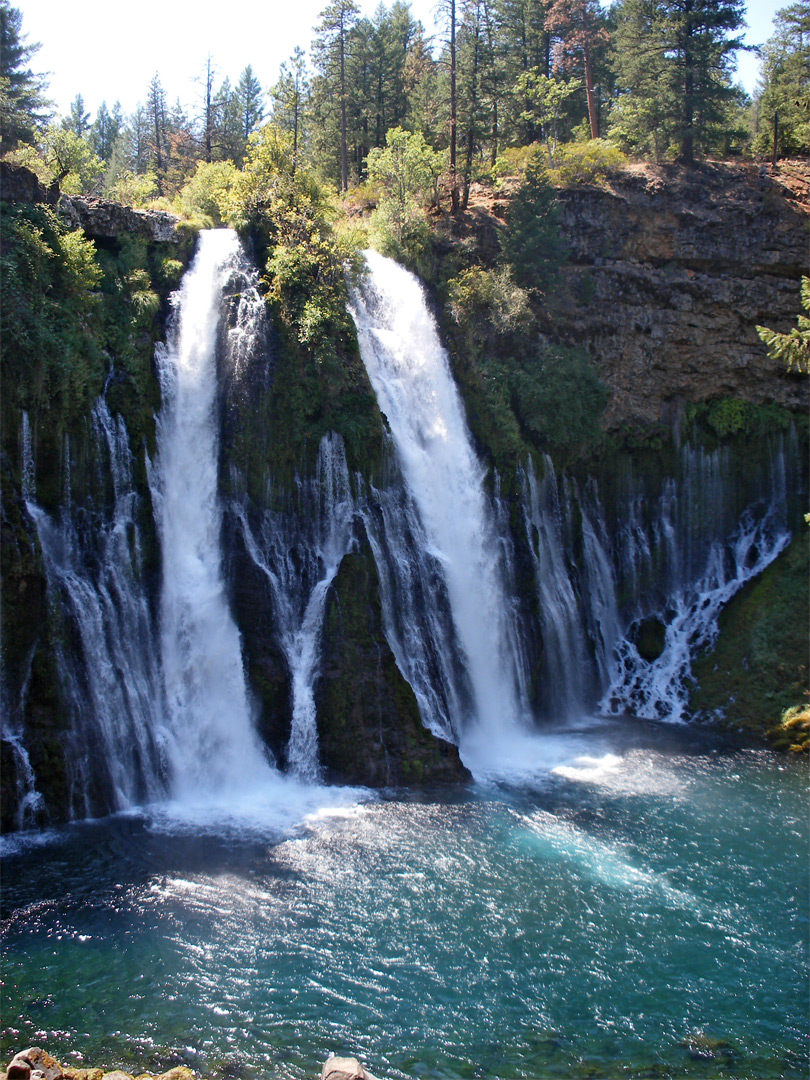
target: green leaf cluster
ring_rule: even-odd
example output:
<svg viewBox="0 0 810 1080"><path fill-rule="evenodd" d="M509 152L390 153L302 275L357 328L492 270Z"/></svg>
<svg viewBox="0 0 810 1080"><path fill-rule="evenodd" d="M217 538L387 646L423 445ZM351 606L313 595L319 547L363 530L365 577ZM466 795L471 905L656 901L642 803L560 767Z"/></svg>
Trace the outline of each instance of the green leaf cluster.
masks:
<svg viewBox="0 0 810 1080"><path fill-rule="evenodd" d="M810 374L810 317L799 314L797 318L797 326L788 333L780 333L759 325L755 328L760 338L767 347L769 356L773 359L782 362L788 372L793 371L799 374ZM803 276L801 283L801 306L810 314L810 278Z"/></svg>
<svg viewBox="0 0 810 1080"><path fill-rule="evenodd" d="M59 413L75 418L84 413L102 377L105 362L95 333L99 302L97 288L103 274L96 261L94 245L77 232L69 232L52 209L44 205L0 204L4 242L0 263L0 323L2 327L5 404L30 411Z"/></svg>

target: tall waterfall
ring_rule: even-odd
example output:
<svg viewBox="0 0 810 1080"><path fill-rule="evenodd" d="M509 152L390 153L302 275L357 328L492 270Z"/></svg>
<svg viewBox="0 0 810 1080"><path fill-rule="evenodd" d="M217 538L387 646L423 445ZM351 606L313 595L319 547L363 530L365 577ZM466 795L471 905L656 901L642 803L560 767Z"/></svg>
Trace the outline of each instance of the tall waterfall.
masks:
<svg viewBox="0 0 810 1080"><path fill-rule="evenodd" d="M240 637L225 594L221 544L222 509L218 493L219 418L217 408L217 345L221 330L222 292L231 275L245 267L238 239L229 229L201 233L199 250L176 299L176 320L167 346L158 352L164 404L158 422L158 456L150 475L163 552L163 582L160 607L162 672L165 691L167 746L175 794L181 798L213 792L235 791L267 780L272 772L254 727L242 663Z"/></svg>
<svg viewBox="0 0 810 1080"><path fill-rule="evenodd" d="M459 723L461 741L496 742L503 732L519 730L528 712L520 663L519 636L508 591L506 568L490 502L484 489L484 471L474 452L460 399L421 287L416 278L394 262L374 252L366 252L367 272L363 281L353 292L351 309L358 331L361 353L381 409L388 421L402 472L418 512L429 553L437 563L446 589L454 631L472 693L472 712ZM449 657L443 667L452 668Z"/></svg>

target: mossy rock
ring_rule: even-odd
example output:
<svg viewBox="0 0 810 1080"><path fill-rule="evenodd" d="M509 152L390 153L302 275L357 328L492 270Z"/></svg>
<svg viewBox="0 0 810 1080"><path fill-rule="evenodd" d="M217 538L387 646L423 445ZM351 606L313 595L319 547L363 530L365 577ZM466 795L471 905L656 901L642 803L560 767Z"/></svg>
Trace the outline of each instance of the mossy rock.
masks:
<svg viewBox="0 0 810 1080"><path fill-rule="evenodd" d="M433 735L422 723L414 692L401 674L384 635L377 570L367 540L360 551L345 556L327 597L322 643L322 669L315 693L321 762L327 780L375 787L459 782L470 779L454 745Z"/></svg>
<svg viewBox="0 0 810 1080"><path fill-rule="evenodd" d="M652 662L658 659L664 651L666 636L666 624L656 616L651 616L640 621L633 635L633 640L637 650L642 659Z"/></svg>
<svg viewBox="0 0 810 1080"><path fill-rule="evenodd" d="M719 633L714 650L696 660L693 670L697 685L689 701L693 712L714 717L723 725L774 738L774 747L788 749L799 742L778 722L785 711L805 703L808 690L807 622L810 593L807 533L803 528L782 554L761 574L745 586L729 601L719 617Z"/></svg>

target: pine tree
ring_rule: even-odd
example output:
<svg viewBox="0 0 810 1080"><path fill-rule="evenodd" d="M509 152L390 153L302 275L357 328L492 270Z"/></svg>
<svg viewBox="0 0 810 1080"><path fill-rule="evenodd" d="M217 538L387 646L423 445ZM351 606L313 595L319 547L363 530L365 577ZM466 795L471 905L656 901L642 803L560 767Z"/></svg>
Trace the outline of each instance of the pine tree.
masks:
<svg viewBox="0 0 810 1080"><path fill-rule="evenodd" d="M22 12L9 4L8 0L0 0L0 154L12 150L21 142L33 144L51 116L50 103L45 97L46 81L44 76L35 74L28 64L41 46L37 44L27 44L22 29Z"/></svg>
<svg viewBox="0 0 810 1080"><path fill-rule="evenodd" d="M762 84L756 96L757 129L755 133L755 148L760 154L770 156L774 149L773 143L775 130L777 155L796 155L810 153L810 0L799 0L777 12L774 20L775 32L763 48Z"/></svg>
<svg viewBox="0 0 810 1080"><path fill-rule="evenodd" d="M555 68L566 74L574 72L584 80L591 138L600 138L600 129L594 75L595 54L606 46L608 35L598 0L553 0L547 12L546 27L560 36L559 46L555 60Z"/></svg>
<svg viewBox="0 0 810 1080"><path fill-rule="evenodd" d="M168 141L166 97L157 72L150 83L146 107L146 111L149 134L147 144L150 161L156 175L159 194L164 194L166 169L168 165Z"/></svg>
<svg viewBox="0 0 810 1080"><path fill-rule="evenodd" d="M730 72L736 51L743 47L740 31L744 24L744 0L622 0L617 10L617 28L613 55L619 93L619 117L626 141L630 141L642 134L634 131L634 118L649 133L663 125L671 143L677 147L681 159L687 166L694 163L696 153L707 151L726 117L726 108L736 100Z"/></svg>
<svg viewBox="0 0 810 1080"><path fill-rule="evenodd" d="M293 149L292 170L294 176L298 164L299 154L304 142L304 120L309 91L309 83L306 68L305 54L300 47L296 47L288 63L282 63L278 81L270 90L273 123L282 130L289 131L293 138L292 145Z"/></svg>
<svg viewBox="0 0 810 1080"><path fill-rule="evenodd" d="M340 184L343 191L348 189L348 106L347 63L350 31L357 20L359 9L353 0L331 0L330 4L321 12L312 51L316 66L323 81L326 93L338 102L339 114Z"/></svg>
<svg viewBox="0 0 810 1080"><path fill-rule="evenodd" d="M262 103L263 93L260 82L253 72L252 68L249 64L242 70L236 89L236 94L239 108L241 137L245 143L250 135L260 124L264 115L264 109ZM302 50L296 49L297 53L303 54Z"/></svg>
<svg viewBox="0 0 810 1080"><path fill-rule="evenodd" d="M124 117L120 102L116 102L111 113L108 109L106 102L102 101L90 130L89 141L94 151L100 159L108 163L112 156L115 144L124 128Z"/></svg>
<svg viewBox="0 0 810 1080"><path fill-rule="evenodd" d="M71 131L79 137L83 138L89 134L90 126L89 114L85 110L84 101L81 94L77 94L70 106L70 110L67 116L63 118L61 125L64 130Z"/></svg>

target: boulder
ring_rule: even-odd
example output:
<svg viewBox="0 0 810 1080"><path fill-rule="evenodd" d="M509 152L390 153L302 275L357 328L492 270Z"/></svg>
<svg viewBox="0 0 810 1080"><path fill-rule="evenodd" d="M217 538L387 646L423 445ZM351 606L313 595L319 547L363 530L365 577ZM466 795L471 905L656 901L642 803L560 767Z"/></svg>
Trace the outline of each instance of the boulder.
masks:
<svg viewBox="0 0 810 1080"><path fill-rule="evenodd" d="M375 1080L371 1073L365 1070L358 1059L332 1056L323 1065L321 1076L321 1080Z"/></svg>

